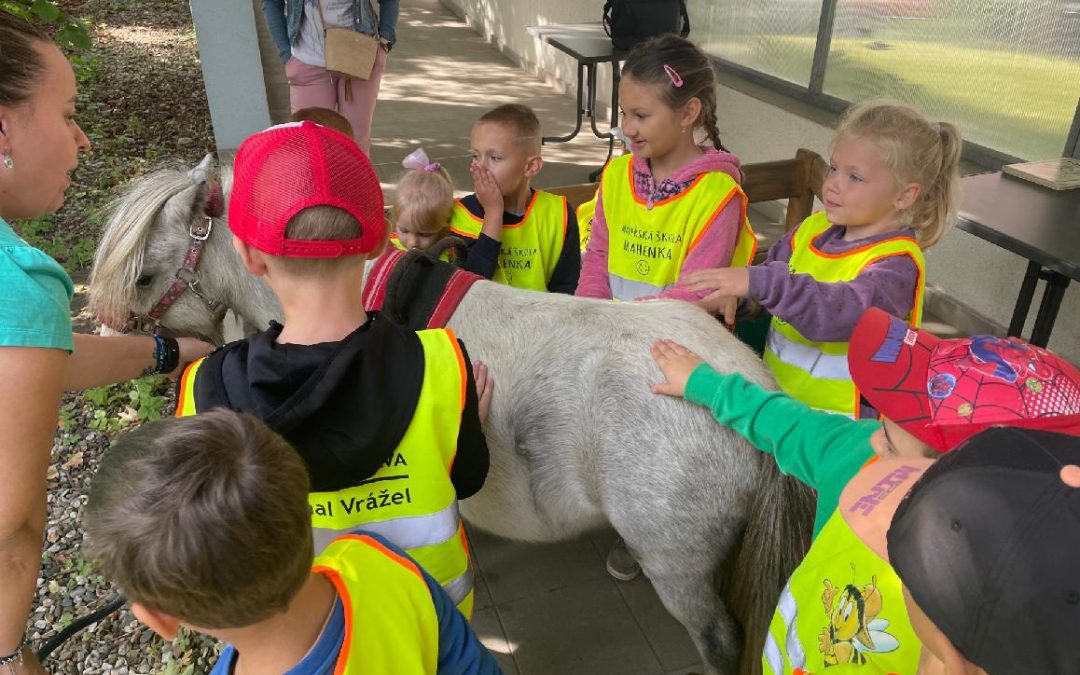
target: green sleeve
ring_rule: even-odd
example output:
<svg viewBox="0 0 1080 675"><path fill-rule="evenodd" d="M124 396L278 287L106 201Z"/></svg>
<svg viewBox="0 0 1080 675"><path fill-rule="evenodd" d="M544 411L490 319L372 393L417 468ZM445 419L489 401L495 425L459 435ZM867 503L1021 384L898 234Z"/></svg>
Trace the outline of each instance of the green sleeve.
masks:
<svg viewBox="0 0 1080 675"><path fill-rule="evenodd" d="M841 415L815 410L781 392L768 391L737 374L720 374L705 363L693 370L687 384L684 398L709 408L718 422L730 427L763 452L772 455L783 473L793 476L818 492L818 516L815 521L815 535L837 506L840 493L846 484L873 455L869 437L880 427L879 422L868 420L856 421Z"/></svg>

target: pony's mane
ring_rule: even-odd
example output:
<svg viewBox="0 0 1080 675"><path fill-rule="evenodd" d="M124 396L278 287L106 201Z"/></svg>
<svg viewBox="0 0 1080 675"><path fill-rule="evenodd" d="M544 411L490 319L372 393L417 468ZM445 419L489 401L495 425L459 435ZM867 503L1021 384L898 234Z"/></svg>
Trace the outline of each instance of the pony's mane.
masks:
<svg viewBox="0 0 1080 675"><path fill-rule="evenodd" d="M136 283L144 266L144 256L150 234L161 211L168 201L182 192L198 184L197 180L188 172L174 169L163 169L133 181L121 197L113 203L111 216L104 228L96 250L89 282L88 305L93 314L110 322L122 321L136 301L137 291ZM219 169L222 186L227 199L232 183L231 166Z"/></svg>

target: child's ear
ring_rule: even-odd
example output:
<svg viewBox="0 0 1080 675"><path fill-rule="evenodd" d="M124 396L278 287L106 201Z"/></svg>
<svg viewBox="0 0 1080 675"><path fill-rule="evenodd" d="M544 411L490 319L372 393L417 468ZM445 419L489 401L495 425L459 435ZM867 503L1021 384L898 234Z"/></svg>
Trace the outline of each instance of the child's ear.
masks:
<svg viewBox="0 0 1080 675"><path fill-rule="evenodd" d="M170 641L175 640L182 622L175 617L163 612L149 608L138 602L133 602L130 609L137 619L165 640Z"/></svg>
<svg viewBox="0 0 1080 675"><path fill-rule="evenodd" d="M908 208L913 205L921 193L922 187L920 183L912 182L903 186L895 202L895 208L901 211Z"/></svg>
<svg viewBox="0 0 1080 675"><path fill-rule="evenodd" d="M702 109L702 105L701 100L697 97L693 97L681 108L680 123L680 127L693 129L701 117Z"/></svg>
<svg viewBox="0 0 1080 675"><path fill-rule="evenodd" d="M232 239L233 246L240 257L246 269L254 276L265 276L267 270L266 261L262 252L248 245L244 242L234 235Z"/></svg>
<svg viewBox="0 0 1080 675"><path fill-rule="evenodd" d="M391 229L389 222L384 218L383 223L384 225L382 234L378 244L368 256L368 260L373 260L382 255L388 243Z"/></svg>
<svg viewBox="0 0 1080 675"><path fill-rule="evenodd" d="M529 158L527 161L525 169L525 176L531 179L538 175L542 168L543 164L543 159L541 155L536 155Z"/></svg>

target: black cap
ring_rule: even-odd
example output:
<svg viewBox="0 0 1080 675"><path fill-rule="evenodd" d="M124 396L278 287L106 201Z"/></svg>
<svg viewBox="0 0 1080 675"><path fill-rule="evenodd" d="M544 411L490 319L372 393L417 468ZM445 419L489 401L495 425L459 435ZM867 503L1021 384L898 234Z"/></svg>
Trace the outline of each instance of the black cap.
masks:
<svg viewBox="0 0 1080 675"><path fill-rule="evenodd" d="M897 508L887 535L889 559L916 603L967 659L992 675L1035 674L1080 674L1080 490L1062 481L1061 469L1068 464L1080 465L1080 438L1051 432L995 427L976 436L929 467Z"/></svg>

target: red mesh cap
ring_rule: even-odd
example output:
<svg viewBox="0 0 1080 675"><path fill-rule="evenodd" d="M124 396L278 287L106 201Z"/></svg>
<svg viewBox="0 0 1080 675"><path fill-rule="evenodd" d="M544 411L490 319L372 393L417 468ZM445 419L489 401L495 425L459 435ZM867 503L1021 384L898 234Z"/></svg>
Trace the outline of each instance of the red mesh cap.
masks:
<svg viewBox="0 0 1080 675"><path fill-rule="evenodd" d="M269 255L297 258L327 258L371 253L380 243L385 225L381 187L368 158L350 137L310 121L280 125L250 136L240 146L234 164L234 181L228 215L229 228L243 242ZM351 214L360 224L361 237L347 240L302 240L285 238L286 225L299 211L316 206L337 207Z"/></svg>
<svg viewBox="0 0 1080 675"><path fill-rule="evenodd" d="M979 336L942 340L924 330L916 329L879 309L871 308L861 317L853 333L848 356L851 375L861 394L883 415L940 452L948 452L959 443L988 427L1004 425L1080 434L1080 372L1056 354L1013 338Z"/></svg>

